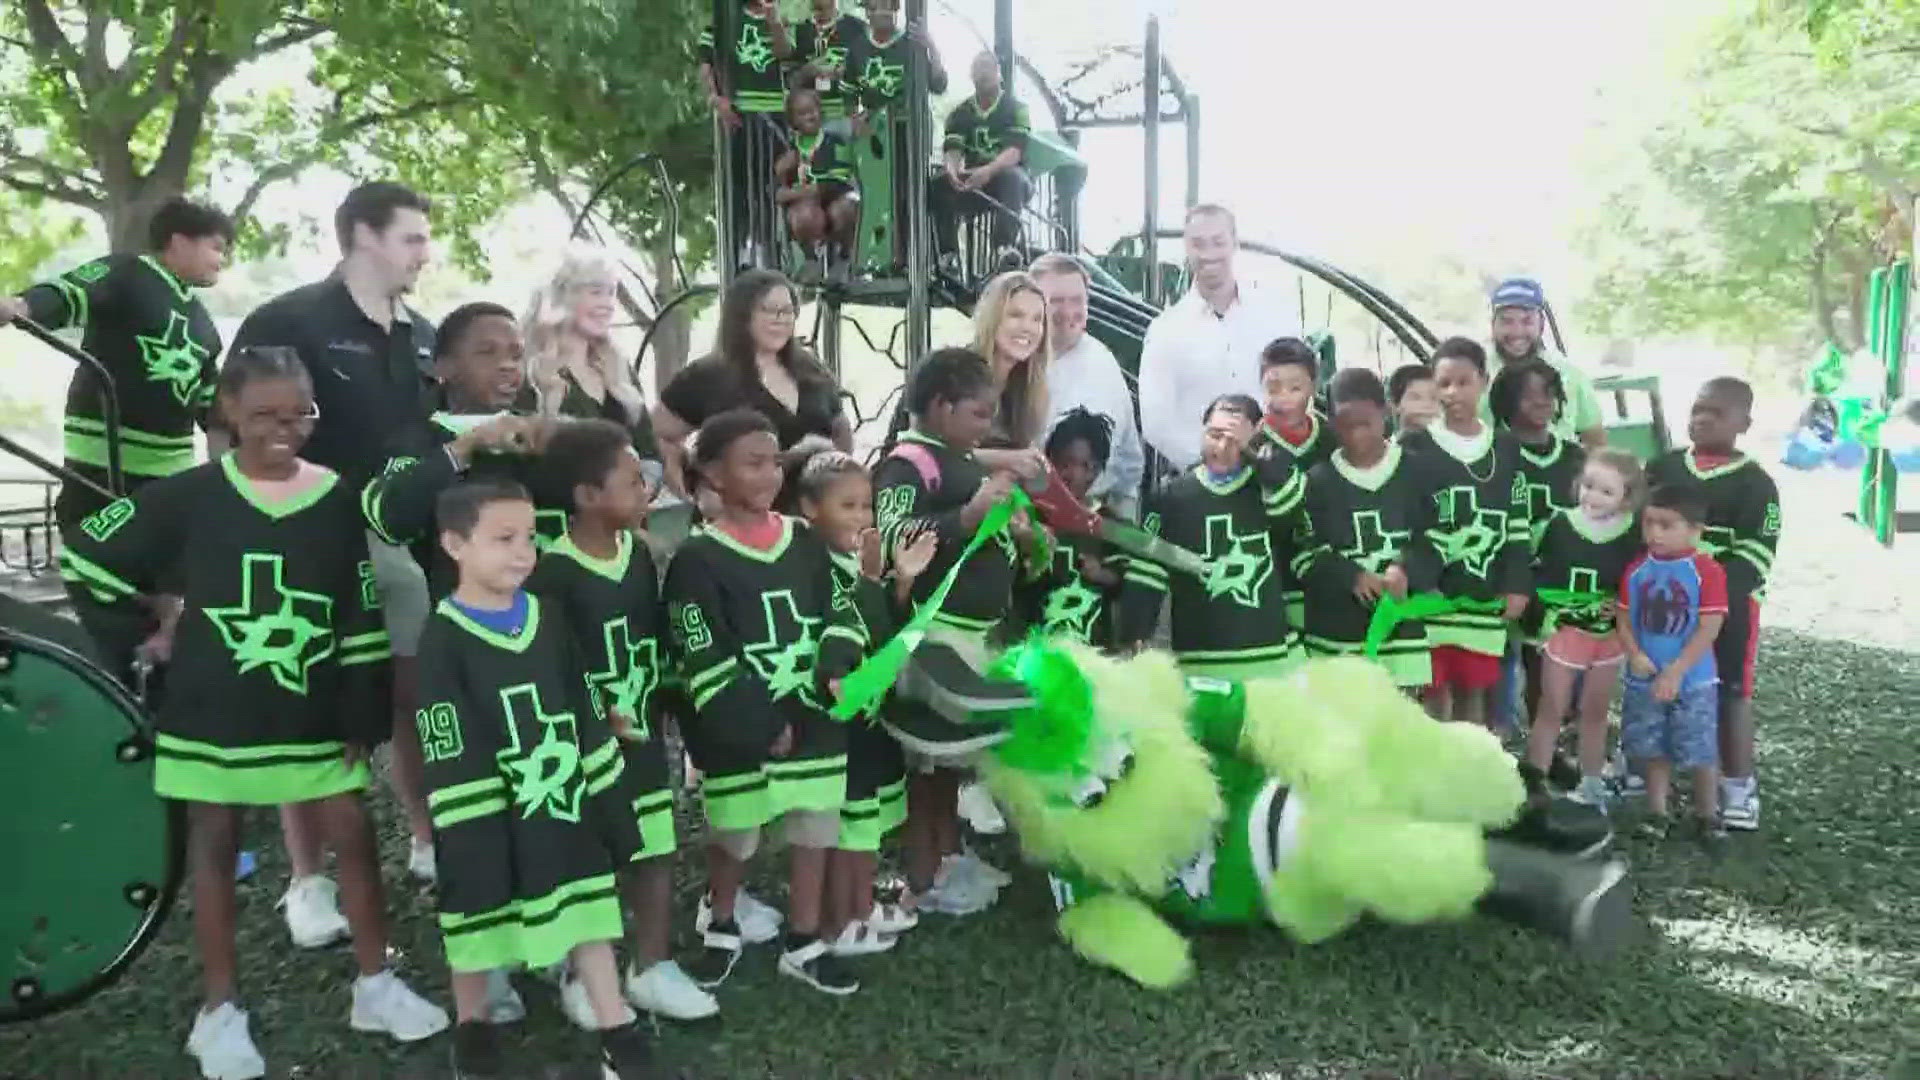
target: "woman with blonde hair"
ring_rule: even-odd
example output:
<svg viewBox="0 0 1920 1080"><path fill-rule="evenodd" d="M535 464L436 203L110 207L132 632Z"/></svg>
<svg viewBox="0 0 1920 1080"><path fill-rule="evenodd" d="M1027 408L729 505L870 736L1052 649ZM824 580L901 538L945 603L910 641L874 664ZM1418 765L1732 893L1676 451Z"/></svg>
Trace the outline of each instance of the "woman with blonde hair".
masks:
<svg viewBox="0 0 1920 1080"><path fill-rule="evenodd" d="M1046 432L1050 418L1047 372L1053 354L1046 298L1037 281L1025 271L1010 271L994 277L984 286L974 312L972 349L989 360L998 393L993 439L1005 448L1026 449L1035 447Z"/></svg>
<svg viewBox="0 0 1920 1080"><path fill-rule="evenodd" d="M647 402L632 372L618 354L610 333L617 307L618 283L615 260L605 248L579 243L569 245L552 277L537 291L523 325L526 338L527 371L537 413L544 418L598 418L613 421L630 432L635 448L645 458L658 458Z"/></svg>

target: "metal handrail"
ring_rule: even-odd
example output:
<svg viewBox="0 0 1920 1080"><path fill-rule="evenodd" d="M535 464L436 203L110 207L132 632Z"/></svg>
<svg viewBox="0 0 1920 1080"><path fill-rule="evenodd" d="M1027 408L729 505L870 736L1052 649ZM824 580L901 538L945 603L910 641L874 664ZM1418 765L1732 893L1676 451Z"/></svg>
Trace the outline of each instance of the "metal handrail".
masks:
<svg viewBox="0 0 1920 1080"><path fill-rule="evenodd" d="M101 361L82 349L58 337L55 333L31 319L20 317L11 321L10 325L66 356L90 371L99 382L107 456L108 491L102 493L111 499L125 490L122 462L120 403L114 378ZM0 441L0 447L45 470L64 479L71 477L98 489L97 485L62 467L54 465L11 440Z"/></svg>

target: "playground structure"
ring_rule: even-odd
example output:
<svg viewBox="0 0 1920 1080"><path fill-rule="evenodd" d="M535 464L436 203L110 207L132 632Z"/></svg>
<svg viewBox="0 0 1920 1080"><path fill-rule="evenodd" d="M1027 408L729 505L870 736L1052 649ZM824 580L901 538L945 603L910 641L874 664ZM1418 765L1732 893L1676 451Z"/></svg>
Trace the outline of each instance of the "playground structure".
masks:
<svg viewBox="0 0 1920 1080"><path fill-rule="evenodd" d="M0 596L0 757L6 776L36 809L0 827L0 847L14 854L23 885L0 900L0 1022L32 1019L82 1001L127 969L158 930L181 883L183 830L180 813L152 793L150 722L143 701L100 668L80 628L37 603L58 596L51 492L57 484L89 481L2 434L0 449L46 475L44 501L0 519L0 562L10 573L7 596ZM1161 244L1180 235L1160 220L1159 163L1165 124L1184 127L1186 206L1200 200L1200 104L1162 53L1158 18L1147 18L1141 45L1112 48L1053 83L1014 50L1013 0L995 0L992 44L1010 88L1017 74L1035 87L1047 127L1037 122L1027 164L1035 195L1019 212L1023 255L1058 249L1076 254L1091 275L1088 331L1113 351L1132 385L1149 322L1186 286L1184 267L1160 257ZM893 154L932 165L934 120L923 105L884 119L857 146L868 217L859 233L856 280L813 288L813 346L836 375L842 374L847 328L900 372L931 347L932 313L938 307L969 314L984 282L996 269L983 218L966 223L957 273L937 271L926 211L928 167L901 170L908 190L895 200ZM1439 339L1419 318L1377 286L1321 260L1244 238L1242 252L1292 274L1302 322L1323 358L1322 378L1367 354L1382 374L1403 361L1426 361ZM771 169L734 177L716 125L718 281L695 282L675 252L670 278L656 291L634 271L623 285L644 295L657 326L674 310L711 298L736 271L755 227L779 228L770 186ZM1144 140L1144 196L1139 230L1098 254L1083 244L1079 201L1090 177L1076 149L1082 132L1100 128L1139 128ZM1602 382L1619 406L1613 436L1645 456L1666 448L1657 379ZM607 225L593 213L607 192L637 173L651 176L675 236L680 210L660 157L643 152L601 181L574 219L574 234L607 241ZM86 353L25 323L22 328L96 374L103 389L111 493L120 492L120 431L113 378ZM907 102L926 102L925 72L917 58L908 65ZM864 422L888 417L898 384L869 412L849 393L854 416ZM768 263L790 268L797 252L782 242L762 250ZM739 4L715 0L720 41ZM1645 394L1651 417L1626 417L1628 396ZM875 311L895 321L877 342L867 327ZM906 22L924 21L927 0L906 0ZM654 342L650 328L633 361L637 370ZM904 222L892 220L895 202L909 209Z"/></svg>

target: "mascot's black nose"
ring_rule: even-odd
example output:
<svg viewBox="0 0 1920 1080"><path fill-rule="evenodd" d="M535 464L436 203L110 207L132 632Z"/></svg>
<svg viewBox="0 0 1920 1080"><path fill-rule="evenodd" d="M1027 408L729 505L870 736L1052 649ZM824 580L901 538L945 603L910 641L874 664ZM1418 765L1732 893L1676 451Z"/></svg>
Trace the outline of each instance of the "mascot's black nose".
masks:
<svg viewBox="0 0 1920 1080"><path fill-rule="evenodd" d="M1098 807L1104 800L1107 793L1104 788L1093 792L1085 797L1080 803L1080 809L1089 810Z"/></svg>

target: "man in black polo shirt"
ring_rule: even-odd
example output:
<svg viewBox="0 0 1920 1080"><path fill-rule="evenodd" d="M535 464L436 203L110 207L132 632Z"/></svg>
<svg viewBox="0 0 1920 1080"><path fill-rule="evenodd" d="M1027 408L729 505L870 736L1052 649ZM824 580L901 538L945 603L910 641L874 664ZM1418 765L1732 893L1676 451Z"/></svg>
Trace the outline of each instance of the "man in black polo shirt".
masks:
<svg viewBox="0 0 1920 1080"><path fill-rule="evenodd" d="M931 210L943 260L958 253L958 220L962 213L991 209L982 192L1013 213L1023 209L1030 195L1032 185L1022 165L1030 128L1027 108L1003 90L999 63L993 52L983 52L974 59L970 71L975 93L951 111L945 125L944 168L931 187ZM1004 257L1019 238L1019 220L1011 213L993 211L992 241L998 253Z"/></svg>
<svg viewBox="0 0 1920 1080"><path fill-rule="evenodd" d="M395 182L372 182L353 189L335 213L335 229L343 258L331 276L274 298L250 314L237 331L234 348L270 345L293 347L310 373L319 415L302 457L338 472L344 481L362 487L382 468L392 436L429 414L434 326L403 301L429 259L431 205L423 196ZM423 792L423 768L413 717L412 662L427 614L426 575L405 549L384 544L369 532L370 553L394 655L394 714L391 779L414 838L408 868L423 878L433 874L431 827ZM317 948L346 936L346 924L337 907L334 884L323 875L319 833L304 814L283 807L282 820L293 877L282 906L295 944Z"/></svg>

